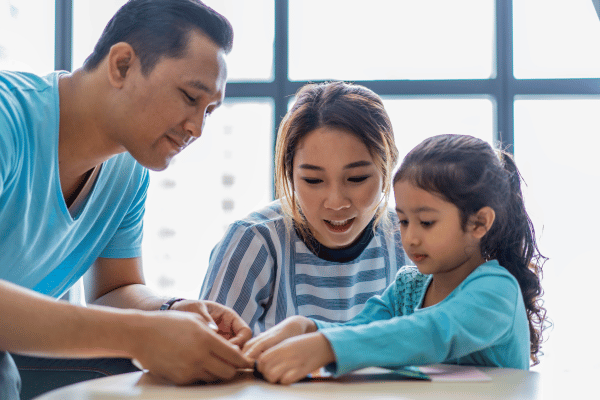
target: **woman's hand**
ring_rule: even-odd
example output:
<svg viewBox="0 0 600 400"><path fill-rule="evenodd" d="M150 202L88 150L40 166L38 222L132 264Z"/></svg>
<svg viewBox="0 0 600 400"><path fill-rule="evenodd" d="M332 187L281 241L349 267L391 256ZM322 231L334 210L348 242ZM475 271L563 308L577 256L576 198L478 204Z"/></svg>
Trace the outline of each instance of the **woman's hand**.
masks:
<svg viewBox="0 0 600 400"><path fill-rule="evenodd" d="M289 338L299 335L316 331L317 329L313 321L303 316L293 316L286 319L275 326L256 337L250 340L244 345L243 350L245 356L251 359L257 359L263 352L272 347Z"/></svg>
<svg viewBox="0 0 600 400"><path fill-rule="evenodd" d="M335 356L330 344L323 334L316 332L290 338L284 341L266 351L258 357L257 363L257 367L267 381L274 383L290 384L296 382L305 377L310 373L328 364L335 361Z"/></svg>

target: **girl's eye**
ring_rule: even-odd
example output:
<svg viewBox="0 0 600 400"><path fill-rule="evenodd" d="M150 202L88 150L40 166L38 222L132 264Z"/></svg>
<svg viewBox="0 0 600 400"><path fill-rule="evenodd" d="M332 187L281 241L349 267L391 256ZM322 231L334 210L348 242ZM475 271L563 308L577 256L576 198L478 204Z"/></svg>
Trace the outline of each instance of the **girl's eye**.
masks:
<svg viewBox="0 0 600 400"><path fill-rule="evenodd" d="M362 176L352 177L348 178L349 181L355 183L359 183L365 181L368 177L369 179L370 175L364 175L366 176Z"/></svg>
<svg viewBox="0 0 600 400"><path fill-rule="evenodd" d="M422 226L426 228L431 227L434 223L434 221L422 221L420 222Z"/></svg>
<svg viewBox="0 0 600 400"><path fill-rule="evenodd" d="M312 185L313 184L317 184L322 182L322 180L321 179L313 178L303 178L303 180L307 182L307 183Z"/></svg>
<svg viewBox="0 0 600 400"><path fill-rule="evenodd" d="M408 226L408 220L406 220L400 219L399 222L401 226Z"/></svg>

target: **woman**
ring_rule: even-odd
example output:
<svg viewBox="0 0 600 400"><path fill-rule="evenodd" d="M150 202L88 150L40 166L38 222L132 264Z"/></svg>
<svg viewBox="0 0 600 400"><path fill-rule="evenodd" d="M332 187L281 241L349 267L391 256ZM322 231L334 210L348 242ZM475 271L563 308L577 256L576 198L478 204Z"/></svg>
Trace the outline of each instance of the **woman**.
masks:
<svg viewBox="0 0 600 400"><path fill-rule="evenodd" d="M212 251L208 271L199 297L231 306L250 326L255 334L262 332L289 316L301 315L331 322L346 322L360 312L368 298L381 293L393 280L398 269L405 264L406 256L401 245L397 215L387 207L391 184L391 175L398 158L391 122L379 96L365 87L341 82L305 85L297 94L297 100L280 125L276 147L276 192L278 200L231 225L223 238Z"/></svg>

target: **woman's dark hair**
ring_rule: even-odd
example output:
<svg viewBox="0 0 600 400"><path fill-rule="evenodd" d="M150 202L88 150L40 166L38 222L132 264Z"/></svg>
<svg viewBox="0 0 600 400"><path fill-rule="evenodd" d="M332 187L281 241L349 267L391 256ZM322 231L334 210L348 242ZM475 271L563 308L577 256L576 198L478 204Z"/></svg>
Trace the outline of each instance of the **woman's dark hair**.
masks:
<svg viewBox="0 0 600 400"><path fill-rule="evenodd" d="M468 219L483 207L489 206L495 211L496 217L490 229L481 240L480 245L481 253L486 260L495 259L515 277L522 292L529 322L530 340L530 355L534 365L539 363L538 355L543 339L542 334L546 327L546 310L543 306L541 281L542 267L547 258L540 254L536 241L534 227L526 211L521 189L521 176L511 155L501 150L495 151L487 142L474 137L463 135L438 135L425 140L407 154L394 178L394 184L399 181L407 181L422 189L440 196L457 207L460 211L462 227L465 230Z"/></svg>
<svg viewBox="0 0 600 400"><path fill-rule="evenodd" d="M277 198L281 199L284 214L293 220L300 234L306 239L310 239L310 231L297 202L293 185L293 163L298 145L303 138L313 131L322 127L328 127L340 129L356 135L367 148L383 178L382 201L376 210L374 228L381 222L388 222L386 208L391 190L391 178L398 159L398 151L395 144L392 125L381 99L376 93L363 86L339 81L316 84L306 84L297 93L295 102L280 124L276 143L275 166L275 183Z"/></svg>
<svg viewBox="0 0 600 400"><path fill-rule="evenodd" d="M147 75L154 67L160 58L164 56L172 58L182 57L187 47L190 32L195 29L200 31L206 35L228 54L231 50L233 41L233 30L227 19L198 0L129 0L117 12L107 24L91 55L87 58L84 64L84 70L89 71L94 70L107 55L114 44L121 42L125 42L131 45L139 58L143 73Z"/></svg>

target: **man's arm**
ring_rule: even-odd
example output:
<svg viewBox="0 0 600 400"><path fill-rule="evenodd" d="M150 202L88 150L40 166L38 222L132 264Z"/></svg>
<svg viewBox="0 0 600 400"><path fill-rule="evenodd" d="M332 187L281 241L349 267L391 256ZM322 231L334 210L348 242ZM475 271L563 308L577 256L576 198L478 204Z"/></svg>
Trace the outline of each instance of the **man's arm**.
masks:
<svg viewBox="0 0 600 400"><path fill-rule="evenodd" d="M157 310L169 299L157 295L145 285L142 268L141 258L127 258L123 259L107 258L99 258L85 276L85 284L86 300L89 304L102 305L120 308L131 308L150 311ZM218 333L232 344L242 347L252 336L252 332L245 322L231 309L211 301L185 300L174 303L169 310L192 312L201 317L206 324L214 322L218 327Z"/></svg>
<svg viewBox="0 0 600 400"><path fill-rule="evenodd" d="M168 299L156 295L146 286L143 274L141 258L98 258L94 264L84 275L84 288L87 304L103 305L118 308L131 308L150 311L157 310Z"/></svg>

